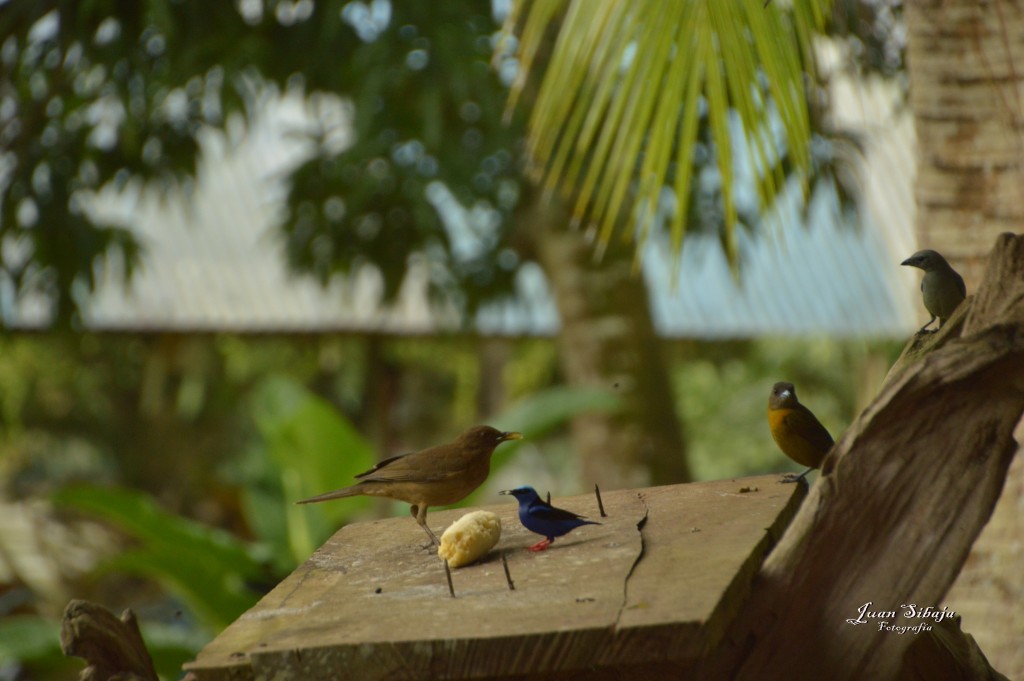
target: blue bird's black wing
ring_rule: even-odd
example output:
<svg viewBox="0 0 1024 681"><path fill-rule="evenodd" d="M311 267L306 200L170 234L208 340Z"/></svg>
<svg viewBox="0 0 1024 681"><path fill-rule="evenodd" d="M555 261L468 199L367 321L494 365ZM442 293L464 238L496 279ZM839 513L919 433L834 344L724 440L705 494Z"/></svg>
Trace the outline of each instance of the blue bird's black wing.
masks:
<svg viewBox="0 0 1024 681"><path fill-rule="evenodd" d="M533 505L529 510L529 514L536 519L555 522L564 521L579 520L584 517L569 511L541 503Z"/></svg>

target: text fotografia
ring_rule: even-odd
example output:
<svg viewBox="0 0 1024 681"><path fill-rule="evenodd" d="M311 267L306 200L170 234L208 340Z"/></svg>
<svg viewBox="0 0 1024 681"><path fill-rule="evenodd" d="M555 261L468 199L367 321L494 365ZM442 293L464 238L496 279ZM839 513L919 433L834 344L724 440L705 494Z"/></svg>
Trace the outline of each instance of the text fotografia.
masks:
<svg viewBox="0 0 1024 681"><path fill-rule="evenodd" d="M915 634L933 629L928 622L940 623L945 619L955 617L956 613L945 606L939 609L929 606L921 608L914 604L904 604L900 606L901 611L889 610L871 611L873 602L867 602L858 608L856 618L846 619L847 623L854 625L874 623L878 625L878 631L889 631L899 634L911 632ZM895 624L900 615L904 619L909 621L918 620L917 624Z"/></svg>

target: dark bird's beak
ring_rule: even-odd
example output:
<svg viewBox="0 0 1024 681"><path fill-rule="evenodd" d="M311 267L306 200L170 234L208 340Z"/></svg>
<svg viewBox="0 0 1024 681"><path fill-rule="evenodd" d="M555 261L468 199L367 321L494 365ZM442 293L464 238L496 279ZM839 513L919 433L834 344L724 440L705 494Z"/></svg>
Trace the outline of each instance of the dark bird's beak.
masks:
<svg viewBox="0 0 1024 681"><path fill-rule="evenodd" d="M519 440L523 439L523 435L518 432L503 432L500 436L500 442L512 440Z"/></svg>
<svg viewBox="0 0 1024 681"><path fill-rule="evenodd" d="M513 491L509 490L502 490L504 491L499 491L498 495L511 495Z"/></svg>
<svg viewBox="0 0 1024 681"><path fill-rule="evenodd" d="M900 263L901 266L917 266L918 264L913 256L911 256Z"/></svg>

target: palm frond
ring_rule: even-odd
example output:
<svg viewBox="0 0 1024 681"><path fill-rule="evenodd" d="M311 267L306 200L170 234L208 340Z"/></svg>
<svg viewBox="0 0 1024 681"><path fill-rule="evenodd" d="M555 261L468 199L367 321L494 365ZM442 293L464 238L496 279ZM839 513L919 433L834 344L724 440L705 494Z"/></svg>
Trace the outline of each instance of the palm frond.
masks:
<svg viewBox="0 0 1024 681"><path fill-rule="evenodd" d="M672 245L681 248L687 229L686 222L700 119L706 117L713 144L714 160L721 178L727 257L735 263L734 231L737 221L733 177L737 153L745 154L753 169L762 210L771 205L785 182L778 159L788 155L805 186L811 169L811 132L804 78L813 66L811 40L823 30L832 0L794 0L786 8L753 0L519 0L505 31L519 31L518 53L521 67L509 102L517 103L533 70L545 69L530 113L528 151L533 174L570 199L574 222L596 230L604 244L621 224L641 242L647 237L666 186L676 195L669 225ZM558 25L557 36L545 65L539 57L553 25ZM737 131L742 130L743 143L738 145Z"/></svg>

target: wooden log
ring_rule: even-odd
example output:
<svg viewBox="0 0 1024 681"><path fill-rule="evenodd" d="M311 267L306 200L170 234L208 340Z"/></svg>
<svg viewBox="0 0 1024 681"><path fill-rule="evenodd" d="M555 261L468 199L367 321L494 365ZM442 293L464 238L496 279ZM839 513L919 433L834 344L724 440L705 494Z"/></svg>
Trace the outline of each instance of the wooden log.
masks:
<svg viewBox="0 0 1024 681"><path fill-rule="evenodd" d="M954 580L999 497L1010 462L1018 448L1012 434L1024 411L1024 237L1005 234L999 238L989 260L987 274L964 321L963 335L905 365L842 436L823 466L823 472L775 551L767 559L756 580L751 597L717 650L702 663L700 679L815 680L891 679L898 676L904 654L916 634L894 627L923 625L934 628L936 618L907 617L910 604L919 610L938 604Z"/></svg>
<svg viewBox="0 0 1024 681"><path fill-rule="evenodd" d="M80 674L79 681L159 681L151 658L145 646L135 617L131 610L126 609L119 618L101 606L87 601L74 599L70 601L64 611L60 636L62 650L65 655L80 657L87 661L88 665Z"/></svg>
<svg viewBox="0 0 1024 681"><path fill-rule="evenodd" d="M949 342L961 336L968 313L973 306L974 296L968 296L941 328L936 331L925 331L915 333L907 343L896 361L887 373L883 384L889 383L902 374L906 368L921 360L924 356Z"/></svg>

